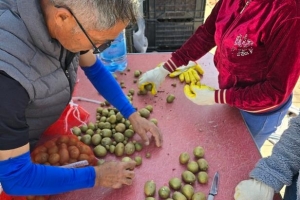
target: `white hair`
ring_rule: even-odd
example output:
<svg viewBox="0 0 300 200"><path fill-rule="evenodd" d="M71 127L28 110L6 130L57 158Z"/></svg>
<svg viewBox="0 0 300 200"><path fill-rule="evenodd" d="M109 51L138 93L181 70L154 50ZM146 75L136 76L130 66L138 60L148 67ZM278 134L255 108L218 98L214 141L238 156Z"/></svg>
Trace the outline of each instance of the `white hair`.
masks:
<svg viewBox="0 0 300 200"><path fill-rule="evenodd" d="M118 21L129 22L135 23L139 13L138 10L139 4L138 0L50 0L50 2L59 7L66 7L71 10L71 11L76 17L84 27L86 30L92 29L103 30L108 29L114 26Z"/></svg>

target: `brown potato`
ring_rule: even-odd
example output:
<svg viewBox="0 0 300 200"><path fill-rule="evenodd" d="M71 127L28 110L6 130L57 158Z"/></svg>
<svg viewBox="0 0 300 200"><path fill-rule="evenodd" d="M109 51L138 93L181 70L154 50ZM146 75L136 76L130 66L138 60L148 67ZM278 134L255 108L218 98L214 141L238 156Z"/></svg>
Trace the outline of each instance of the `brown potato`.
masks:
<svg viewBox="0 0 300 200"><path fill-rule="evenodd" d="M90 147L79 142L76 146L77 146L81 154L91 154L92 152L91 148Z"/></svg>
<svg viewBox="0 0 300 200"><path fill-rule="evenodd" d="M59 150L62 149L67 149L67 147L68 147L66 143L62 143L58 145Z"/></svg>
<svg viewBox="0 0 300 200"><path fill-rule="evenodd" d="M47 148L44 146L40 146L36 148L35 148L33 152L30 154L34 157L36 154L40 153L45 152L47 152Z"/></svg>
<svg viewBox="0 0 300 200"><path fill-rule="evenodd" d="M69 137L65 135L63 135L59 137L56 142L58 145L64 143L66 143L66 145L69 141Z"/></svg>
<svg viewBox="0 0 300 200"><path fill-rule="evenodd" d="M65 165L68 161L70 157L69 158L69 153L67 149L63 148L59 150L58 153L60 155L60 159L59 162L61 165Z"/></svg>
<svg viewBox="0 0 300 200"><path fill-rule="evenodd" d="M69 146L68 149L70 157L70 158L77 159L80 153L79 149L75 146Z"/></svg>
<svg viewBox="0 0 300 200"><path fill-rule="evenodd" d="M49 154L45 152L40 152L42 153L39 153L36 155L35 156L34 162L37 163L42 164L47 162L49 157Z"/></svg>
<svg viewBox="0 0 300 200"><path fill-rule="evenodd" d="M51 148L51 147L56 145L56 139L54 139L52 140L48 141L44 144L42 145L47 148Z"/></svg>
<svg viewBox="0 0 300 200"><path fill-rule="evenodd" d="M55 146L50 147L48 150L48 154L53 154L58 152L58 146L55 145Z"/></svg>
<svg viewBox="0 0 300 200"><path fill-rule="evenodd" d="M89 160L90 159L88 155L87 154L83 154L83 153L79 155L78 160L80 161L85 160Z"/></svg>
<svg viewBox="0 0 300 200"><path fill-rule="evenodd" d="M77 144L78 140L78 138L74 136L75 137L70 137L69 139L68 146L73 146Z"/></svg>
<svg viewBox="0 0 300 200"><path fill-rule="evenodd" d="M50 154L50 155L48 159L48 160L51 165L56 163L59 162L60 158L60 155L57 153L54 153Z"/></svg>

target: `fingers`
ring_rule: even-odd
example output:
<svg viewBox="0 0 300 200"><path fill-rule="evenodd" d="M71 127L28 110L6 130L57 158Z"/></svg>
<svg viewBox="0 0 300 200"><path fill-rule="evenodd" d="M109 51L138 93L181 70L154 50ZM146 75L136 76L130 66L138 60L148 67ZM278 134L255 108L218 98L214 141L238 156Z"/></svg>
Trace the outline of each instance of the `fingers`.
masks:
<svg viewBox="0 0 300 200"><path fill-rule="evenodd" d="M189 69L187 73L189 74L189 75L191 83L195 83L196 81L196 79L193 73L191 72L193 72L192 68L190 71Z"/></svg>
<svg viewBox="0 0 300 200"><path fill-rule="evenodd" d="M200 77L197 72L196 70L192 69L191 72L193 77L195 78L196 82L199 81L200 81Z"/></svg>
<svg viewBox="0 0 300 200"><path fill-rule="evenodd" d="M199 82L192 82L190 85L192 90L192 87L197 87L199 84Z"/></svg>
<svg viewBox="0 0 300 200"><path fill-rule="evenodd" d="M136 164L136 162L134 161L130 161L126 162L123 162L124 164L125 169L129 170L133 170L135 168ZM134 177L130 177L128 178L132 178Z"/></svg>
<svg viewBox="0 0 300 200"><path fill-rule="evenodd" d="M138 86L140 90L144 90L144 86L148 84L144 79L143 76L146 74L144 74L139 78L138 82Z"/></svg>
<svg viewBox="0 0 300 200"><path fill-rule="evenodd" d="M142 130L138 132L138 133L143 141L144 144L148 146L150 142L149 143L149 139L146 133L146 131Z"/></svg>
<svg viewBox="0 0 300 200"><path fill-rule="evenodd" d="M133 181L133 179L124 179L123 182L124 185L132 185Z"/></svg>
<svg viewBox="0 0 300 200"><path fill-rule="evenodd" d="M131 185L135 176L135 175L134 171L133 171L136 165L137 164L133 161L130 161L126 162L122 162L123 166L123 175L121 180L120 180L122 184L129 185Z"/></svg>
<svg viewBox="0 0 300 200"><path fill-rule="evenodd" d="M169 74L169 78L170 76L172 78L177 76L181 74L182 72L178 70L175 70L175 71Z"/></svg>
<svg viewBox="0 0 300 200"><path fill-rule="evenodd" d="M183 73L179 75L180 82L183 82L184 80L184 74Z"/></svg>
<svg viewBox="0 0 300 200"><path fill-rule="evenodd" d="M191 89L190 85L185 85L184 88L184 92L187 98L195 98L196 95L195 95Z"/></svg>
<svg viewBox="0 0 300 200"><path fill-rule="evenodd" d="M146 74L144 74L139 78L138 82L138 86L140 90L144 90L145 89L145 85L148 85L150 83L147 79Z"/></svg>
<svg viewBox="0 0 300 200"><path fill-rule="evenodd" d="M154 138L155 140L156 146L159 147L162 145L162 141L163 141L161 132L160 131L156 125L151 122L147 121L146 120L145 128L138 131L138 133L142 139L145 144L145 145L149 145L150 142L148 137L147 135L148 130Z"/></svg>
<svg viewBox="0 0 300 200"><path fill-rule="evenodd" d="M128 119L129 119L132 125L135 132L140 136L143 141L145 145L149 145L149 139L147 133L148 132L150 132L155 139L156 144L159 148L161 146L162 142L162 136L159 129L155 124L150 121L142 117L136 112L131 115L130 115Z"/></svg>
<svg viewBox="0 0 300 200"><path fill-rule="evenodd" d="M205 74L204 73L204 70L202 68L198 63L195 67L195 70L201 75Z"/></svg>
<svg viewBox="0 0 300 200"><path fill-rule="evenodd" d="M113 185L112 186L113 189L118 189L122 187L122 183L117 183Z"/></svg>
<svg viewBox="0 0 300 200"><path fill-rule="evenodd" d="M182 73L184 74L184 78L186 83L188 84L192 81L190 81L189 73L187 72Z"/></svg>
<svg viewBox="0 0 300 200"><path fill-rule="evenodd" d="M152 84L151 94L153 95L157 94L157 92L156 85L154 84Z"/></svg>
<svg viewBox="0 0 300 200"><path fill-rule="evenodd" d="M144 87L146 86L144 84L140 84L142 85L139 85L139 90L144 91L146 89Z"/></svg>
<svg viewBox="0 0 300 200"><path fill-rule="evenodd" d="M106 162L102 165L97 167L96 171L97 175L98 186L101 186L115 188L120 188L124 185L131 185L135 176L134 169L136 165L136 162L132 161L128 161L130 162Z"/></svg>
<svg viewBox="0 0 300 200"><path fill-rule="evenodd" d="M126 180L129 179L133 180L135 176L135 175L134 171L130 170L126 170Z"/></svg>
<svg viewBox="0 0 300 200"><path fill-rule="evenodd" d="M154 138L155 140L156 146L159 147L162 145L163 139L162 135L159 129L154 125L153 126L150 130L150 132Z"/></svg>

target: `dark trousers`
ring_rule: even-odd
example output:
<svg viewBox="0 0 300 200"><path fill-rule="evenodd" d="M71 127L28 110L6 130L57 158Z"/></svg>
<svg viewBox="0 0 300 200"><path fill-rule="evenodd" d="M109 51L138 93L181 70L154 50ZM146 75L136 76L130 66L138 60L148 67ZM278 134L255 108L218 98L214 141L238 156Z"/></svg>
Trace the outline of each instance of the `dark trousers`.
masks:
<svg viewBox="0 0 300 200"><path fill-rule="evenodd" d="M296 174L293 178L292 183L290 186L287 186L285 191L284 198L282 199L287 200L296 200L297 198L297 182L299 174L300 173Z"/></svg>

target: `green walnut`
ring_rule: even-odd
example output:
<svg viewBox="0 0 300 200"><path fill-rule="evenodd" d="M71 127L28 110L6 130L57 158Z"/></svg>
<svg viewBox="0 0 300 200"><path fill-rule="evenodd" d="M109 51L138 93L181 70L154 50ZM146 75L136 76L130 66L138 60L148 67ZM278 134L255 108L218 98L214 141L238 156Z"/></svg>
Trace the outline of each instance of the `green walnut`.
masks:
<svg viewBox="0 0 300 200"><path fill-rule="evenodd" d="M170 197L171 190L170 189L168 186L163 186L159 189L158 193L160 197L160 198L164 199L168 199L166 198Z"/></svg>
<svg viewBox="0 0 300 200"><path fill-rule="evenodd" d="M184 182L190 184L194 184L196 180L196 176L191 172L187 170L182 173L182 178Z"/></svg>
<svg viewBox="0 0 300 200"><path fill-rule="evenodd" d="M195 192L197 193L193 193L195 194L193 195L191 200L206 200L206 195L204 193L200 192Z"/></svg>
<svg viewBox="0 0 300 200"><path fill-rule="evenodd" d="M198 146L194 148L193 153L196 158L202 158L203 157L205 152L204 151L203 147L199 146Z"/></svg>
<svg viewBox="0 0 300 200"><path fill-rule="evenodd" d="M169 184L170 188L172 188L174 190L179 190L181 187L181 183L182 183L181 179L180 179L176 177L173 178L169 180Z"/></svg>
<svg viewBox="0 0 300 200"><path fill-rule="evenodd" d="M144 192L147 197L153 197L155 195L156 189L156 183L152 180L148 181L147 181L144 186Z"/></svg>
<svg viewBox="0 0 300 200"><path fill-rule="evenodd" d="M184 152L180 154L179 159L180 164L187 164L190 158L189 154L186 152Z"/></svg>

